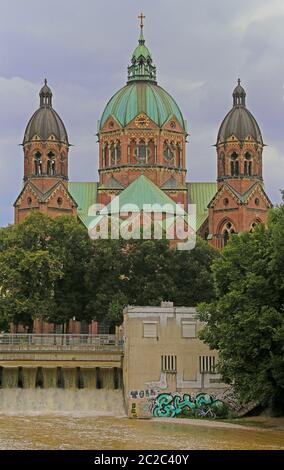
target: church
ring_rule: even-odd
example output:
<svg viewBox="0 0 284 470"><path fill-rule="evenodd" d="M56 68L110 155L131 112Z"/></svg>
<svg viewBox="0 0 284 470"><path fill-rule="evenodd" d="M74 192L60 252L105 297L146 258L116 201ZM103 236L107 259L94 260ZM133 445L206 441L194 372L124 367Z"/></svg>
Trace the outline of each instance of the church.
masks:
<svg viewBox="0 0 284 470"><path fill-rule="evenodd" d="M97 132L99 147L99 181L89 182L70 182L68 178L68 155L70 147L67 131L62 119L53 107L53 94L46 80L39 94L40 99L39 106L27 124L22 145L24 154L24 185L14 204L15 212L15 223L19 223L34 209L51 216L74 215L88 228L93 219L88 210L95 204L107 205L117 197L122 201L134 204L139 208L145 202L153 204L182 204L186 209L189 204L196 204L196 232L216 248L222 248L226 243L230 234L253 230L257 223L266 223L268 209L273 206L265 192L262 175L262 156L264 144L258 123L246 105L246 93L239 80L233 92L233 104L220 126L216 141L217 182L189 182L186 178L186 165L187 123L180 108L172 96L158 84L156 67L144 38L144 16L140 14L140 36L128 67L126 85L116 92L107 103L99 121Z"/></svg>

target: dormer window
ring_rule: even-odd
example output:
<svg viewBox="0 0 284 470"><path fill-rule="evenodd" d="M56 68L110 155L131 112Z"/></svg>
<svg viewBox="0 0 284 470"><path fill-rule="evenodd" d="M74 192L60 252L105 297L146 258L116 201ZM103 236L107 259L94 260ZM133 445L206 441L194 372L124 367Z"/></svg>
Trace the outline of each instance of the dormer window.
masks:
<svg viewBox="0 0 284 470"><path fill-rule="evenodd" d="M238 154L235 152L234 151L231 155L231 176L239 176L239 167Z"/></svg>

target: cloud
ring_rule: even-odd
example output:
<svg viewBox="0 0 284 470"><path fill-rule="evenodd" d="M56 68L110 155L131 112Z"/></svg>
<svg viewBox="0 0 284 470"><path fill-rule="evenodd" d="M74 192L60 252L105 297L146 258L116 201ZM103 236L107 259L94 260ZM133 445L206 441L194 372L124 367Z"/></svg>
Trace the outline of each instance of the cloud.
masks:
<svg viewBox="0 0 284 470"><path fill-rule="evenodd" d="M54 94L54 106L66 125L72 147L70 151L70 180L97 180L98 145L96 141L97 122L109 98L126 83L127 67L138 36L138 13L143 9L146 16L145 37L157 67L158 83L173 95L188 121L190 134L188 148L188 179L196 181L216 180L216 154L214 144L221 121L232 105L232 91L239 75L246 89L248 106L260 125L267 146L264 151L264 172L266 188L273 201L279 202L278 188L284 187L282 181L284 173L283 160L284 63L279 58L283 56L284 31L283 27L284 7L283 0L239 0L235 3L224 0L175 0L120 0L85 0L81 2L77 0L27 0L23 2L10 0L1 6L0 31L0 226L13 221L12 205L22 186L23 160L22 148L18 146L22 139L27 122L38 106L38 93L46 75Z"/></svg>

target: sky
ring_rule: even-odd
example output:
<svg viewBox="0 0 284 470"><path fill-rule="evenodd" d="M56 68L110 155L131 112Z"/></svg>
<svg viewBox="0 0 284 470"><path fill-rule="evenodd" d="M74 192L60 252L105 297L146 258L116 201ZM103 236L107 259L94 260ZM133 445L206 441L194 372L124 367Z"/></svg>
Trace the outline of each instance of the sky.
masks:
<svg viewBox="0 0 284 470"><path fill-rule="evenodd" d="M126 83L128 65L138 40L139 28L138 16L142 10L146 17L144 35L157 67L157 82L172 95L179 105L188 124L189 134L187 149L187 181L216 181L216 138L221 121L232 106L232 92L239 76L247 94L247 106L259 123L266 146L264 150L264 178L266 190L273 203L280 203L280 189L284 187L284 8L284 0L147 0L0 0L0 227L13 222L13 204L22 187L23 169L23 151L20 145L29 119L39 105L38 93L46 76L53 93L53 106L64 121L72 146L69 155L69 177L71 181L97 181L98 144L96 136L97 124L106 104L113 94Z"/></svg>

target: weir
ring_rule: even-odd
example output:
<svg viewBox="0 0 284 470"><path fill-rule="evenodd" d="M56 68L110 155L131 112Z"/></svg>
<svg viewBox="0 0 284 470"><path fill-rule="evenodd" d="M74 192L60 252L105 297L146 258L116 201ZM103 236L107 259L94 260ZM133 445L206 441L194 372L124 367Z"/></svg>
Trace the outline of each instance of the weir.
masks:
<svg viewBox="0 0 284 470"><path fill-rule="evenodd" d="M93 415L106 414L124 416L122 385L122 366L123 352L114 335L20 335L5 334L0 336L0 413L18 414L23 413L73 413Z"/></svg>
<svg viewBox="0 0 284 470"><path fill-rule="evenodd" d="M117 390L122 389L122 370L115 367L111 368L87 367L89 368L75 367L21 367L6 367L0 366L0 389L7 389L15 388L22 389L46 389L55 388L68 390L85 389L90 389L94 390L98 389L113 390Z"/></svg>

